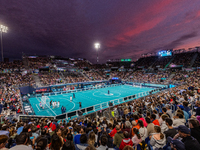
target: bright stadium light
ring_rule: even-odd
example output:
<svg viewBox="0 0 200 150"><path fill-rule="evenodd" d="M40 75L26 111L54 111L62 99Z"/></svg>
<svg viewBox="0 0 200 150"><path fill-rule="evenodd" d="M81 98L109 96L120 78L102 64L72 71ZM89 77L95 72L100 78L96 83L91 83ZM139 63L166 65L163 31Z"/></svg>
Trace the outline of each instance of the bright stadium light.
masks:
<svg viewBox="0 0 200 150"><path fill-rule="evenodd" d="M2 59L2 63L4 61L3 58L4 60L3 53L3 42L2 35L3 37L3 32L6 33L7 33L8 29L9 28L3 25L0 25L1 37L1 47Z"/></svg>
<svg viewBox="0 0 200 150"><path fill-rule="evenodd" d="M98 43L93 44L95 45L95 49L97 50L97 65L99 60L98 59L98 49L100 48L100 44Z"/></svg>

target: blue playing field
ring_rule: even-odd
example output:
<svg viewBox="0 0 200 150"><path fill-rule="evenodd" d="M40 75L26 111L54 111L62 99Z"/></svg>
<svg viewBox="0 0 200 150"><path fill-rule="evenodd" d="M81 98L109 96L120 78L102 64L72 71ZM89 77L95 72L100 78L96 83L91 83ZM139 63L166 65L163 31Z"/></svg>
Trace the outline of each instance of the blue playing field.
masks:
<svg viewBox="0 0 200 150"><path fill-rule="evenodd" d="M40 108L39 106L40 100L41 102L41 97L37 97L31 98L29 100L33 108L36 115L43 116L53 116L60 115L61 113L61 107L64 106L66 107L66 112L69 112L74 111L79 109L79 105L78 102L82 102L82 108L84 108L112 100L126 97L132 95L153 90L155 88L149 88L145 87L139 88L141 87L133 87L129 85L122 85L120 86L110 87L90 90L77 92L75 93L75 97L71 103L70 100L70 96L74 96L73 95L72 93L60 94L56 95L48 96L49 99L53 101L58 101L60 102L60 106L56 108L53 108L52 106L45 109ZM110 94L108 94L108 89L110 92Z"/></svg>

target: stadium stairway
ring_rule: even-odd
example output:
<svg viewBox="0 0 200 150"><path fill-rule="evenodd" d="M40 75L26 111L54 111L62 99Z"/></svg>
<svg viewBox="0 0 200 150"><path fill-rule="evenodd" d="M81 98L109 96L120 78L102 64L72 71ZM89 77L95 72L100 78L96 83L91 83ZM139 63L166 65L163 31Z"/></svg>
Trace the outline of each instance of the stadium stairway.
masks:
<svg viewBox="0 0 200 150"><path fill-rule="evenodd" d="M84 72L80 72L85 78L91 81L92 81Z"/></svg>
<svg viewBox="0 0 200 150"><path fill-rule="evenodd" d="M198 53L195 53L193 57L190 62L190 67L192 67L198 55Z"/></svg>
<svg viewBox="0 0 200 150"><path fill-rule="evenodd" d="M66 82L64 76L62 72L59 72L59 74L63 84L67 83Z"/></svg>
<svg viewBox="0 0 200 150"><path fill-rule="evenodd" d="M167 64L164 68L165 70L167 68L174 59L176 57L175 54L172 58Z"/></svg>
<svg viewBox="0 0 200 150"><path fill-rule="evenodd" d="M128 81L130 77L136 70L133 70L130 74L129 72L129 76L128 74L124 79L124 81Z"/></svg>
<svg viewBox="0 0 200 150"><path fill-rule="evenodd" d="M170 81L175 75L173 72L172 75L171 73L165 82L167 83L171 82Z"/></svg>
<svg viewBox="0 0 200 150"><path fill-rule="evenodd" d="M27 69L29 69L29 64L27 56L24 54L23 53L22 61L24 65L25 69L29 70Z"/></svg>
<svg viewBox="0 0 200 150"><path fill-rule="evenodd" d="M42 83L41 85L40 79L38 75L39 74L33 74L33 78L36 84L36 87L42 87Z"/></svg>
<svg viewBox="0 0 200 150"><path fill-rule="evenodd" d="M95 72L103 78L104 78L99 72L95 70Z"/></svg>
<svg viewBox="0 0 200 150"><path fill-rule="evenodd" d="M158 57L154 62L153 61L147 69L147 73L150 69L151 71L151 69L154 65L159 59Z"/></svg>

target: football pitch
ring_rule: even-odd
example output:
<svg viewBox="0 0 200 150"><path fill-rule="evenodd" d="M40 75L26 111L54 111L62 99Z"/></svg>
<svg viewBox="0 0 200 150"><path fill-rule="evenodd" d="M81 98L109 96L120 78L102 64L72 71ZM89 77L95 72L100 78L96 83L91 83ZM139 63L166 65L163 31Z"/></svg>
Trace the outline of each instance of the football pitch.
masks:
<svg viewBox="0 0 200 150"><path fill-rule="evenodd" d="M66 112L70 112L72 111L79 110L79 102L83 103L82 104L82 108L84 108L92 106L109 101L118 99L122 99L125 97L137 94L143 92L147 92L155 89L156 88L140 87L135 87L128 85L121 85L119 86L109 87L97 89L75 92L75 99L74 97L71 103L70 101L70 97L71 95L73 98L73 93L58 94L56 95L47 96L50 100L55 101L59 101L60 103L59 107L54 108L51 106L44 109L40 108L39 104L41 100L41 97L37 97L29 98L31 105L34 110L35 114L39 116L56 116L62 114L61 109L62 106L66 107ZM108 89L110 93L109 95L108 93Z"/></svg>

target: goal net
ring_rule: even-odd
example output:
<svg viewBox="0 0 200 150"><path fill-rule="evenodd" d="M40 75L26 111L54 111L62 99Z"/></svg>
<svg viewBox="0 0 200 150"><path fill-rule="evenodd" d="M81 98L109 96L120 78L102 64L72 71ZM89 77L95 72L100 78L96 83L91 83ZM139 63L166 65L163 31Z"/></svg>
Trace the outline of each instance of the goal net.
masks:
<svg viewBox="0 0 200 150"><path fill-rule="evenodd" d="M46 96L42 96L41 101L42 107L45 109L50 107L50 99Z"/></svg>

